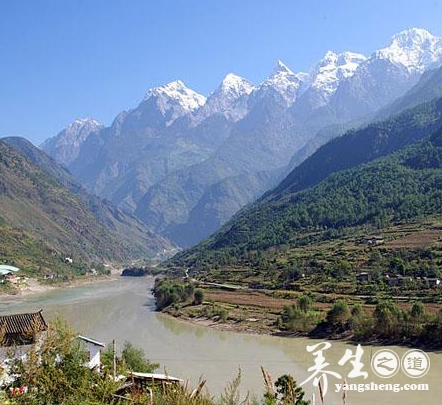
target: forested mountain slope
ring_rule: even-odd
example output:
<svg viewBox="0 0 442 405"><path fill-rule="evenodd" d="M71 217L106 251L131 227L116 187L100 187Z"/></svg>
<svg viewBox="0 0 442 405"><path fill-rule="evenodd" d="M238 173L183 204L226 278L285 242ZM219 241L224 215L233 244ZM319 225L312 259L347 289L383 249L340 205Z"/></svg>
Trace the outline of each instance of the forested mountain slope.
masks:
<svg viewBox="0 0 442 405"><path fill-rule="evenodd" d="M442 130L438 130L431 136L392 154L353 168L334 173L315 186L298 192L280 193L264 199L241 211L218 232L194 248L176 256L170 263L191 266L199 263L224 260L233 263L243 260L248 252L284 246L298 246L309 242L313 231L316 239L327 238L337 229L365 224L376 228L399 222L405 222L442 213Z"/></svg>
<svg viewBox="0 0 442 405"><path fill-rule="evenodd" d="M442 126L442 97L429 102L421 104L383 121L370 124L360 130L350 130L342 136L334 139L324 145L297 167L273 190L265 195L269 196L284 193L298 191L316 184L334 172L353 167L361 163L365 163L399 149L426 136Z"/></svg>
<svg viewBox="0 0 442 405"><path fill-rule="evenodd" d="M137 245L145 258L156 257L163 259L167 257L176 250L176 246L171 242L156 234L145 224L132 215L125 212L108 201L102 199L87 192L73 177L65 168L61 166L52 158L24 138L16 137L8 137L1 139L14 148L28 159L33 164L48 175L54 177L64 186L81 199L99 222L117 234L119 238L129 245Z"/></svg>

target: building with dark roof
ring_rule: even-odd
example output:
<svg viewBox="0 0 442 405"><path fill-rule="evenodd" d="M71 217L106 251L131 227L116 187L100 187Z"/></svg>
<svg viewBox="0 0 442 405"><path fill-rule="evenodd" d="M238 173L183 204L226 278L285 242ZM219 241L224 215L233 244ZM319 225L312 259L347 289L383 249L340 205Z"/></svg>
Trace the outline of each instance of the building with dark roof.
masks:
<svg viewBox="0 0 442 405"><path fill-rule="evenodd" d="M42 310L34 313L29 313L6 315L0 316L0 346L24 345L34 343L40 333L47 330L47 325L42 314Z"/></svg>

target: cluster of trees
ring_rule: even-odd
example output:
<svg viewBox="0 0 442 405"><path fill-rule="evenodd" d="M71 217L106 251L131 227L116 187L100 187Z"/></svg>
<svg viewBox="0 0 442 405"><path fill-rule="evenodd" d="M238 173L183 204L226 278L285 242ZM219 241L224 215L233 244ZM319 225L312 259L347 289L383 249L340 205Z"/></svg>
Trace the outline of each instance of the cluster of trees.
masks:
<svg viewBox="0 0 442 405"><path fill-rule="evenodd" d="M301 295L297 300L296 304L288 306L285 306L281 315L277 321L278 328L298 332L305 334L309 333L320 322L321 318L320 313L312 308L313 300L307 295Z"/></svg>
<svg viewBox="0 0 442 405"><path fill-rule="evenodd" d="M278 321L278 326L282 329L304 333L313 336L337 336L344 335L351 336L357 340L377 340L392 343L403 343L407 342L411 344L436 348L442 347L442 311L435 313L427 312L423 304L417 301L407 311L397 304L389 300L380 301L371 312L365 309L359 304L348 305L347 301L342 299L337 300L327 312L325 318L312 309L312 301L307 295L301 295L295 305L285 307L281 316Z"/></svg>
<svg viewBox="0 0 442 405"><path fill-rule="evenodd" d="M196 289L193 283L189 282L185 283L165 278L156 278L153 290L157 310L161 310L173 304L181 302L192 301L196 306L202 303L205 295L201 289Z"/></svg>

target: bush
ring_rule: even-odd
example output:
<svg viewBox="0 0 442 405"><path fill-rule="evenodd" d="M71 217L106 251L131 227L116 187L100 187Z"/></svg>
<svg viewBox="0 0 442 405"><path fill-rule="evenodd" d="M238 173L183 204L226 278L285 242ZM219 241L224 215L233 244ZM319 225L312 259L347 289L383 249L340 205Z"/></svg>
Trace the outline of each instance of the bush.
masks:
<svg viewBox="0 0 442 405"><path fill-rule="evenodd" d="M204 299L204 294L203 290L199 289L196 289L194 293L194 298L193 302L195 305L199 305L203 303Z"/></svg>
<svg viewBox="0 0 442 405"><path fill-rule="evenodd" d="M345 300L338 300L327 313L326 320L331 326L341 326L345 324L348 320L350 313L349 308Z"/></svg>
<svg viewBox="0 0 442 405"><path fill-rule="evenodd" d="M131 371L141 372L145 372L149 373L153 371L160 366L158 365L160 364L150 363L142 349L134 347L132 343L128 341L125 341L122 351L121 356L123 364L125 364L126 368Z"/></svg>
<svg viewBox="0 0 442 405"><path fill-rule="evenodd" d="M156 279L155 284L153 290L154 296L156 300L156 306L157 310L161 310L176 303L183 302L188 300L194 296L194 285L190 283L183 284L183 283L168 279L162 278L164 279Z"/></svg>

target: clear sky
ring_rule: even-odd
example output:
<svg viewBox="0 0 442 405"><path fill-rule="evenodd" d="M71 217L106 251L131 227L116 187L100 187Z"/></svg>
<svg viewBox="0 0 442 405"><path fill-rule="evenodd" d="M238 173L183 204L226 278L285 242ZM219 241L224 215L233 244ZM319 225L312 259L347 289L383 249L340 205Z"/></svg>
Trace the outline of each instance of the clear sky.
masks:
<svg viewBox="0 0 442 405"><path fill-rule="evenodd" d="M425 28L435 35L442 36L442 0L144 0L0 0L0 136L22 136L37 144L56 134L76 118L93 117L108 126L120 111L136 107L147 89L180 79L197 92L207 95L217 87L226 74L233 72L257 85L269 76L277 60L281 59L294 71L308 71L328 50L361 52L367 55L389 44L391 36L402 30L414 27Z"/></svg>

